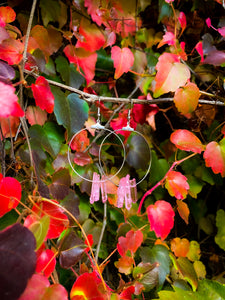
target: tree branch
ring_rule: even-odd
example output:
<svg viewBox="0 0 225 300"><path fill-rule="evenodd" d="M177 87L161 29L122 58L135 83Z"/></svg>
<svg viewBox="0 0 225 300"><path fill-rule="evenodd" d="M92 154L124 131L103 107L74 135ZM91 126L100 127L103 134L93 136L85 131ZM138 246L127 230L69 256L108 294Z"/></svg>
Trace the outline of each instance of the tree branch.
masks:
<svg viewBox="0 0 225 300"><path fill-rule="evenodd" d="M169 102L173 102L174 98L173 97L169 97L153 99L149 100L145 99L139 99L122 98L110 97L100 96L92 94L87 93L80 90L64 84L47 79L46 79L50 85L53 85L58 87L75 93L79 95L84 100L89 103L93 103L97 101L117 103L122 103L127 104L131 102L131 100L133 104L157 104ZM206 104L211 105L224 106L224 102L220 101L214 100L199 99L199 104ZM39 76L39 75L29 71L25 70L24 72L36 78ZM209 96L214 97L216 96L208 93L206 94ZM204 93L203 91L202 94Z"/></svg>

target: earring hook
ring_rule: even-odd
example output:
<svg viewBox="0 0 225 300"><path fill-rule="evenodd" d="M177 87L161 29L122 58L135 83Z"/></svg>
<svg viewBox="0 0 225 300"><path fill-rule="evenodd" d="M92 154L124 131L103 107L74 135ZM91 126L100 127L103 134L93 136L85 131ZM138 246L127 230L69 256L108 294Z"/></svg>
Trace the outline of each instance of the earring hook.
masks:
<svg viewBox="0 0 225 300"><path fill-rule="evenodd" d="M131 99L130 103L130 107L128 111L127 121L127 125L126 126L122 128L122 130L129 131L134 131L134 127L133 129L130 125L131 115L131 110L133 106L133 100Z"/></svg>
<svg viewBox="0 0 225 300"><path fill-rule="evenodd" d="M100 116L101 118L100 109L100 98L97 100L99 100L99 104L97 112L97 119L96 124L92 125L91 127L92 129L96 129L100 130L101 129L105 129L105 126L101 125L100 121L101 123Z"/></svg>

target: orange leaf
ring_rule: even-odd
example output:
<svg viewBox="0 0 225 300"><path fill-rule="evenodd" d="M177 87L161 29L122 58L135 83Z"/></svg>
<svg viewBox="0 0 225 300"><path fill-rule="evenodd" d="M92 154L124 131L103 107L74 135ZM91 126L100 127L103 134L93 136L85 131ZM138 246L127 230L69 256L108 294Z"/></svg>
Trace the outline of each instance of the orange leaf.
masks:
<svg viewBox="0 0 225 300"><path fill-rule="evenodd" d="M37 106L28 106L25 114L28 121L30 125L38 124L42 126L47 120L47 113L48 112L44 111Z"/></svg>
<svg viewBox="0 0 225 300"><path fill-rule="evenodd" d="M16 134L19 126L20 125L20 121L19 117L9 116L8 118L4 118L0 117L0 124L2 132L2 134L4 138L11 137L15 137Z"/></svg>
<svg viewBox="0 0 225 300"><path fill-rule="evenodd" d="M4 6L0 7L0 26L3 27L7 24L5 23L10 23L14 21L16 17L16 13L15 12L12 8L8 6L4 7L2 7Z"/></svg>
<svg viewBox="0 0 225 300"><path fill-rule="evenodd" d="M187 204L184 202L180 200L177 200L177 209L180 216L185 222L187 225L188 223L188 219L189 217L190 211Z"/></svg>
<svg viewBox="0 0 225 300"><path fill-rule="evenodd" d="M176 107L178 111L185 115L186 114L193 112L196 108L198 104L198 100L200 96L199 88L198 88L196 84L189 82L182 88L177 89L174 96L174 102Z"/></svg>
<svg viewBox="0 0 225 300"><path fill-rule="evenodd" d="M143 234L140 230L134 231L135 230L130 230L130 231L126 233L126 237L121 236L120 238L119 236L117 247L119 254L122 256L126 255L126 254L128 250L132 252L130 253L135 253L137 250L141 245L143 241Z"/></svg>
<svg viewBox="0 0 225 300"><path fill-rule="evenodd" d="M155 79L154 94L152 95L156 98L165 93L171 92L175 92L180 86L184 86L187 81L190 77L190 72L188 68L188 67L181 63L180 64L179 56L174 54L167 53L163 53L159 58L158 62L156 66L157 73Z"/></svg>
<svg viewBox="0 0 225 300"><path fill-rule="evenodd" d="M115 262L115 266L118 268L120 273L123 273L127 275L130 274L133 268L134 261L133 257L126 256L122 256L122 258L121 256L117 262Z"/></svg>
<svg viewBox="0 0 225 300"><path fill-rule="evenodd" d="M209 143L206 147L204 154L205 163L207 167L211 167L214 173L216 174L220 173L222 177L225 177L225 138L224 138L219 142L221 143L218 143L214 141Z"/></svg>
<svg viewBox="0 0 225 300"><path fill-rule="evenodd" d="M75 48L75 47L71 45L67 45L63 50L68 59L70 63L74 63L77 67L81 74L83 75L80 70L81 68L84 73L84 76L87 82L88 85L93 78L94 78L95 74L95 67L97 60L97 53L92 53L82 48Z"/></svg>
<svg viewBox="0 0 225 300"><path fill-rule="evenodd" d="M105 37L100 30L95 24L91 24L91 22L90 21L83 18L82 18L80 23L79 30L78 40L76 44L76 48L80 48L79 47L83 48L87 51L94 52L104 46L105 42L106 42Z"/></svg>
<svg viewBox="0 0 225 300"><path fill-rule="evenodd" d="M182 239L178 238L174 238L171 242L171 249L177 257L186 257L187 254L189 250L190 245L189 241L185 238Z"/></svg>
<svg viewBox="0 0 225 300"><path fill-rule="evenodd" d="M8 62L9 65L20 64L18 63L22 60L23 56L24 45L18 40L12 39L13 38L9 38L4 40L3 41L0 45L0 59L1 59Z"/></svg>
<svg viewBox="0 0 225 300"><path fill-rule="evenodd" d="M121 49L117 46L113 46L111 52L111 57L114 62L115 72L114 78L117 79L122 76L123 73L127 73L130 69L132 66L134 62L134 56L130 49L126 47Z"/></svg>
<svg viewBox="0 0 225 300"><path fill-rule="evenodd" d="M188 192L189 186L189 185L187 182L187 178L179 172L173 171L169 171L166 177L166 181L165 186L171 196L175 196L178 199L182 199L186 198Z"/></svg>
<svg viewBox="0 0 225 300"><path fill-rule="evenodd" d="M201 153L204 149L204 147L199 139L191 132L187 130L185 130L179 129L172 133L170 139L172 143L176 145L177 148L182 150L195 152L196 153Z"/></svg>

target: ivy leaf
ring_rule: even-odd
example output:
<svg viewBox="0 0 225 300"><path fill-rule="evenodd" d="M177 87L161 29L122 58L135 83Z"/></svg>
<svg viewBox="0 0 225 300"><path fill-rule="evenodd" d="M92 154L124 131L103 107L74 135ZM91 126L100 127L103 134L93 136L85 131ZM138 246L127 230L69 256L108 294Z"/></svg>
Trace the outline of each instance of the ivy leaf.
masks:
<svg viewBox="0 0 225 300"><path fill-rule="evenodd" d="M157 237L161 237L162 241L163 240L167 237L174 225L174 216L175 214L171 205L167 202L163 200L157 200L154 205L149 205L147 208L147 213L150 224L151 230L153 230L155 233Z"/></svg>
<svg viewBox="0 0 225 300"><path fill-rule="evenodd" d="M179 257L177 260L173 254L170 254L170 256L173 262L174 266L180 273L184 278L186 280L190 283L195 292L198 286L198 280L197 275L194 268L192 263L185 257Z"/></svg>
<svg viewBox="0 0 225 300"><path fill-rule="evenodd" d="M52 250L48 249L45 249L45 248L44 244L43 247L38 250L37 253L37 257L36 270L34 270L38 273L43 273L44 276L48 278L54 270L56 265L56 261L55 254Z"/></svg>
<svg viewBox="0 0 225 300"><path fill-rule="evenodd" d="M188 181L187 183L187 178L179 172L175 171L171 171L167 173L165 186L171 196L175 196L177 199L181 200L185 198L186 198L188 192L189 186Z"/></svg>
<svg viewBox="0 0 225 300"><path fill-rule="evenodd" d="M0 26L3 27L7 24L5 23L10 23L14 21L16 17L16 13L15 12L11 7L7 6L3 6L1 7L0 8Z"/></svg>
<svg viewBox="0 0 225 300"><path fill-rule="evenodd" d="M179 112L180 112L185 115L193 112L196 108L198 104L198 100L200 96L199 88L198 88L196 84L189 82L183 87L176 90L174 97L174 101L175 105Z"/></svg>
<svg viewBox="0 0 225 300"><path fill-rule="evenodd" d="M205 163L207 167L211 167L213 172L216 174L220 173L223 178L225 175L225 138L224 138L218 143L214 141L207 144L206 149L203 156L205 160Z"/></svg>
<svg viewBox="0 0 225 300"><path fill-rule="evenodd" d="M0 59L1 59L8 62L9 65L19 64L23 57L23 53L24 47L23 43L22 43L18 40L16 40L12 38L10 38L3 40L3 41L0 45Z"/></svg>
<svg viewBox="0 0 225 300"><path fill-rule="evenodd" d="M25 116L24 115L24 113L18 102L17 103L18 99L15 93L15 88L11 85L9 85L3 82L0 82L0 117L2 117L6 118L10 116L21 117Z"/></svg>
<svg viewBox="0 0 225 300"><path fill-rule="evenodd" d="M176 257L186 257L187 254L189 250L189 241L185 238L179 239L181 238L173 238L171 242L171 249L174 253Z"/></svg>
<svg viewBox="0 0 225 300"><path fill-rule="evenodd" d="M178 200L176 201L177 205L177 209L180 216L185 222L187 224L188 224L188 220L190 213L190 211L187 204L181 200Z"/></svg>
<svg viewBox="0 0 225 300"><path fill-rule="evenodd" d="M85 77L87 84L87 85L91 82L95 75L95 67L97 60L97 53L93 53L82 48L75 48L75 47L71 45L67 45L64 49L63 51L70 63L74 63L81 74Z"/></svg>
<svg viewBox="0 0 225 300"><path fill-rule="evenodd" d="M28 106L25 114L28 121L30 125L34 125L37 124L42 126L47 120L47 112L41 109L37 106Z"/></svg>
<svg viewBox="0 0 225 300"><path fill-rule="evenodd" d="M28 279L31 277L35 270L36 261L35 246L35 239L32 233L27 229L18 223L8 227L4 230L0 232L0 294L2 300L17 299L23 292L27 284Z"/></svg>
<svg viewBox="0 0 225 300"><path fill-rule="evenodd" d="M115 265L118 269L120 273L123 273L127 275L131 273L133 268L133 266L135 262L133 257L127 256L125 255L121 257L120 256L119 260L115 262Z"/></svg>
<svg viewBox="0 0 225 300"><path fill-rule="evenodd" d="M131 253L135 253L137 250L141 245L143 241L143 234L140 230L134 231L135 230L130 230L130 231L126 233L126 237L121 236L120 238L119 236L117 247L119 254L122 256L126 255L127 251L131 251Z"/></svg>
<svg viewBox="0 0 225 300"><path fill-rule="evenodd" d="M130 69L132 66L134 62L134 56L130 49L126 47L122 48L122 49L117 46L113 46L111 50L111 57L114 62L115 72L114 78L117 79L122 76L123 73L127 73Z"/></svg>
<svg viewBox="0 0 225 300"><path fill-rule="evenodd" d="M39 76L36 80L35 84L32 84L31 87L36 104L38 106L43 110L45 110L49 113L52 113L54 109L54 96L51 91L50 87L47 80L42 76Z"/></svg>
<svg viewBox="0 0 225 300"><path fill-rule="evenodd" d="M41 246L45 240L47 235L47 233L49 229L50 219L48 215L44 215L40 220L37 220L29 226L29 230L33 233L36 240L36 250L38 250Z"/></svg>
<svg viewBox="0 0 225 300"><path fill-rule="evenodd" d="M225 228L224 224L225 216L225 211L221 209L217 211L216 218L216 225L218 230L216 235L215 237L215 241L220 248L224 250L225 250Z"/></svg>
<svg viewBox="0 0 225 300"><path fill-rule="evenodd" d="M156 98L165 93L171 92L175 92L180 86L184 86L187 81L190 77L190 72L187 66L186 66L182 63L180 63L179 56L174 54L168 53L163 53L159 58L158 62L156 66L157 73L155 79L154 94L152 95Z"/></svg>
<svg viewBox="0 0 225 300"><path fill-rule="evenodd" d="M20 201L21 197L22 190L21 187L20 182L15 179L16 178L8 177L2 177L2 174L0 174L0 204L1 202L0 209L0 217L1 217L12 209L17 207Z"/></svg>
<svg viewBox="0 0 225 300"><path fill-rule="evenodd" d="M15 72L14 68L8 65L7 63L0 61L0 79L1 81L8 80L12 80L15 76ZM1 44L1 40L0 42Z"/></svg>
<svg viewBox="0 0 225 300"><path fill-rule="evenodd" d="M62 200L69 194L71 182L71 178L69 172L70 171L66 168L61 168L55 172L52 176L52 184L49 185L49 189L51 194L52 194L53 198L58 200Z"/></svg>
<svg viewBox="0 0 225 300"><path fill-rule="evenodd" d="M204 146L198 138L191 132L187 130L183 129L179 129L174 132L171 135L170 139L172 143L176 145L177 148L182 150L195 152L196 153L200 153L204 150Z"/></svg>
<svg viewBox="0 0 225 300"><path fill-rule="evenodd" d="M82 48L90 52L94 52L98 50L105 45L105 37L102 32L96 25L97 24L92 23L88 20L84 18L82 18L80 22L79 29L79 35L77 36L78 40L76 44L76 48Z"/></svg>
<svg viewBox="0 0 225 300"><path fill-rule="evenodd" d="M66 290L63 286L59 284L55 284L51 285L46 277L38 274L34 274L29 281L27 286L24 292L18 300L68 300L68 294Z"/></svg>

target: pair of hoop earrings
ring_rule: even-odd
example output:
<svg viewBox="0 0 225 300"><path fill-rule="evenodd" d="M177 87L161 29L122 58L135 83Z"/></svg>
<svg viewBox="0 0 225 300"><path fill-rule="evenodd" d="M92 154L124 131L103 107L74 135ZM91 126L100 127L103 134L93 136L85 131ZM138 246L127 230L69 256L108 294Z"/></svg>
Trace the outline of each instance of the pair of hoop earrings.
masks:
<svg viewBox="0 0 225 300"><path fill-rule="evenodd" d="M92 204L100 199L100 190L101 192L102 201L104 204L107 200L107 180L118 186L117 193L117 207L121 208L125 205L126 209L130 210L132 203L137 201L137 185L141 183L147 176L150 170L151 164L151 150L149 145L145 137L139 132L135 130L130 125L130 120L131 108L128 112L127 125L119 129L113 131L100 124L100 104L98 107L97 120L95 124L89 127L82 129L75 134L74 134L69 143L68 154L68 160L71 167L75 174L79 176L82 179L91 183L92 183L90 201L91 205ZM100 173L94 172L92 179L83 176L76 170L71 161L70 154L70 150L72 145L75 140L80 134L86 130L89 131L91 130L94 129L98 132L100 136L105 132L106 136L102 140L100 146L98 150L98 169ZM137 182L135 178L131 179L129 174L121 178L118 185L113 182L113 178L115 178L121 171L124 166L126 159L126 151L125 146L121 138L117 132L121 131L128 131L134 133L138 135L144 140L146 145L149 152L149 160L148 167L143 177ZM106 141L110 136L116 137L122 145L123 153L123 160L121 165L117 172L111 176L107 176L106 172L104 170L101 157L101 152L102 148ZM83 152L87 152L86 148Z"/></svg>

